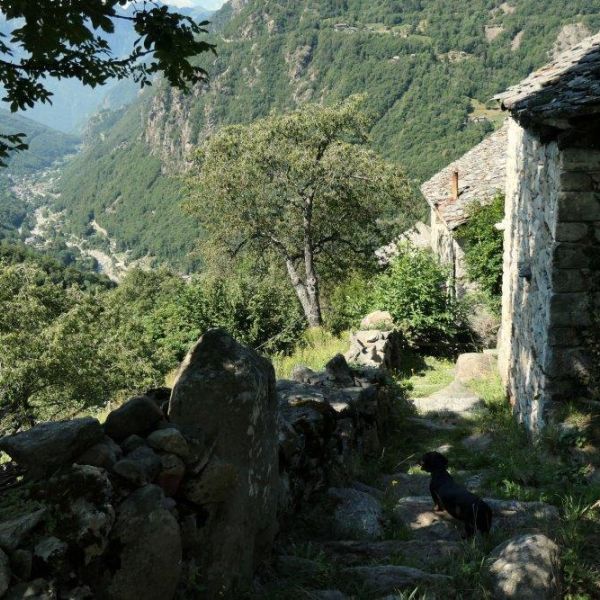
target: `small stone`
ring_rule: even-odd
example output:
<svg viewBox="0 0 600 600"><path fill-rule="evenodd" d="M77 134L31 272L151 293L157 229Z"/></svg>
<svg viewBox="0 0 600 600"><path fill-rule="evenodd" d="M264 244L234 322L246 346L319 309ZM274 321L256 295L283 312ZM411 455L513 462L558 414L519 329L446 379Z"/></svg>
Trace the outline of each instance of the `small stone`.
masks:
<svg viewBox="0 0 600 600"><path fill-rule="evenodd" d="M88 417L67 421L42 423L29 430L0 438L0 449L6 452L19 464L30 470L34 475L47 475L49 471L72 461L89 447L102 440L103 435L101 426L97 419Z"/></svg>
<svg viewBox="0 0 600 600"><path fill-rule="evenodd" d="M162 468L156 480L156 484L161 487L166 495L172 497L177 493L186 471L184 462L176 454L166 454L161 457Z"/></svg>
<svg viewBox="0 0 600 600"><path fill-rule="evenodd" d="M145 445L136 449L114 465L113 471L131 483L136 486L142 486L152 482L158 475L162 465L160 457L152 450Z"/></svg>
<svg viewBox="0 0 600 600"><path fill-rule="evenodd" d="M98 505L89 501L84 498L78 498L73 503L70 510L77 524L74 541L83 555L85 565L89 564L93 559L103 554L108 545L110 532L115 520L115 511L111 504Z"/></svg>
<svg viewBox="0 0 600 600"><path fill-rule="evenodd" d="M124 440L131 435L135 434L143 436L151 432L160 421L164 420L164 416L162 411L153 400L145 396L139 396L129 400L120 407L109 414L104 424L104 429L107 435L108 435L118 442Z"/></svg>
<svg viewBox="0 0 600 600"><path fill-rule="evenodd" d="M3 599L4 600L57 600L58 596L57 591L52 583L41 578L39 578L34 580L17 584L11 588Z"/></svg>
<svg viewBox="0 0 600 600"><path fill-rule="evenodd" d="M6 551L11 552L20 546L24 540L41 522L47 510L43 508L31 513L0 523L0 547Z"/></svg>
<svg viewBox="0 0 600 600"><path fill-rule="evenodd" d="M502 599L529 600L543 600L557 597L558 588L559 558L559 548L552 540L541 534L525 534L511 539L498 546L491 552L490 557L491 564L489 568L492 579L492 583L496 598Z"/></svg>
<svg viewBox="0 0 600 600"><path fill-rule="evenodd" d="M308 367L303 365L297 365L292 369L291 380L296 382L303 383L312 384L320 379L320 375Z"/></svg>
<svg viewBox="0 0 600 600"><path fill-rule="evenodd" d="M94 600L94 596L92 591L91 591L90 587L86 586L80 586L70 590L66 595L67 600Z"/></svg>
<svg viewBox="0 0 600 600"><path fill-rule="evenodd" d="M341 354L336 354L325 366L325 370L333 379L336 384L342 386L354 386L354 378L351 370L346 361L345 357Z"/></svg>
<svg viewBox="0 0 600 600"><path fill-rule="evenodd" d="M121 443L121 447L123 451L127 454L131 453L136 449L146 445L145 439L140 436L134 434L128 437Z"/></svg>
<svg viewBox="0 0 600 600"><path fill-rule="evenodd" d="M154 449L169 453L174 454L185 460L190 456L190 449L184 437L179 430L171 427L155 431L148 436L147 441L148 445Z"/></svg>
<svg viewBox="0 0 600 600"><path fill-rule="evenodd" d="M0 597L2 597L9 588L10 582L12 575L10 567L10 562L8 556L0 549Z"/></svg>
<svg viewBox="0 0 600 600"><path fill-rule="evenodd" d="M120 447L110 437L105 436L103 440L87 449L76 461L79 464L93 466L106 469L111 469L114 464L121 458L123 453Z"/></svg>
<svg viewBox="0 0 600 600"><path fill-rule="evenodd" d="M34 550L34 557L40 560L49 566L55 567L63 560L66 554L68 547L66 543L55 537L51 536L43 539L36 544Z"/></svg>
<svg viewBox="0 0 600 600"><path fill-rule="evenodd" d="M13 573L21 580L26 581L31 577L32 571L32 567L33 555L31 551L23 549L17 549L12 554L11 561ZM0 596L1 598L1 591Z"/></svg>
<svg viewBox="0 0 600 600"><path fill-rule="evenodd" d="M113 490L112 485L105 470L94 466L75 464L66 470L62 470L56 475L39 486L36 496L48 502L55 502L56 498L68 499L72 502L81 497L99 504L111 500Z"/></svg>
<svg viewBox="0 0 600 600"><path fill-rule="evenodd" d="M378 500L369 494L351 488L329 488L328 496L338 501L333 517L336 534L347 539L366 540L382 539L383 535L383 513L381 505Z"/></svg>

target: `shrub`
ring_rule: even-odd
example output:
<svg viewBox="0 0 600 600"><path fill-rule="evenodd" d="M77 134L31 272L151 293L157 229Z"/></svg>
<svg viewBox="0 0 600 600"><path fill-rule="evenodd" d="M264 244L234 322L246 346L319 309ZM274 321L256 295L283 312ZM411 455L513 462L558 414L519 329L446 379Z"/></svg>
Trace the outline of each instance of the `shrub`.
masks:
<svg viewBox="0 0 600 600"><path fill-rule="evenodd" d="M464 249L467 274L470 280L479 284L484 292L490 294L492 298L501 295L502 285L503 251L503 233L495 228L496 224L504 219L504 195L498 195L490 204L486 205L475 203L470 206L469 211L470 220L456 231L456 236Z"/></svg>
<svg viewBox="0 0 600 600"><path fill-rule="evenodd" d="M440 351L441 347L447 349L455 343L461 326L462 320L459 308L448 289L449 271L439 264L431 252L406 246L393 261L387 271L376 278L373 287L373 296L374 308L389 311L398 327L402 330L411 344L415 347Z"/></svg>
<svg viewBox="0 0 600 600"><path fill-rule="evenodd" d="M353 273L347 280L337 285L328 297L325 312L325 324L328 329L335 333L358 328L362 319L371 311L373 306L372 279L358 273Z"/></svg>

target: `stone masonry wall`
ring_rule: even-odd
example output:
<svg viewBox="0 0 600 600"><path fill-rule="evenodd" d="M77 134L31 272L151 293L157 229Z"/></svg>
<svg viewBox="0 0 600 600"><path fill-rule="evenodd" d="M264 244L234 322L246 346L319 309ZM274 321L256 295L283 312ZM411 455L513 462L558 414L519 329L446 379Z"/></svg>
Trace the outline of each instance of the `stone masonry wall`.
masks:
<svg viewBox="0 0 600 600"><path fill-rule="evenodd" d="M588 340L594 304L598 299L598 256L600 236L596 235L600 209L597 191L600 180L600 152L584 148L564 148L560 140L545 143L511 120L508 142L502 326L500 346L500 368L516 413L531 432L539 431L547 422L554 401L585 395L591 392L593 364L593 349Z"/></svg>
<svg viewBox="0 0 600 600"><path fill-rule="evenodd" d="M238 343L223 330L215 329L206 332L189 352L180 369L173 391L163 387L131 399L108 414L104 424L91 417L39 424L29 430L0 438L0 449L13 459L0 465L0 597L87 600L168 600L194 598L238 598L252 586L256 568L270 557L278 528L319 490L349 484L355 462L363 457L381 456L390 427L394 391L384 371L370 367L350 368L341 354L332 359L321 374L299 366L290 380L277 381L270 361Z"/></svg>
<svg viewBox="0 0 600 600"><path fill-rule="evenodd" d="M433 209L431 212L431 246L433 251L443 264L451 266L455 290L457 297L462 297L468 291L475 288L475 284L469 282L467 277L465 265L465 256L463 250L450 231Z"/></svg>

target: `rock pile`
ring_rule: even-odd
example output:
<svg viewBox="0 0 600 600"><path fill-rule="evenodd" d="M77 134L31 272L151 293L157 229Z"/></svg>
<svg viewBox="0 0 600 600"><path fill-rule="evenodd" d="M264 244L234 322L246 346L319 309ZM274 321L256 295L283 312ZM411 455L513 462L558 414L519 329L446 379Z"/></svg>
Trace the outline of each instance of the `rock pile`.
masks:
<svg viewBox="0 0 600 600"><path fill-rule="evenodd" d="M345 479L345 469L353 455L372 456L378 455L390 421L391 397L384 374L378 371L366 369L358 370L350 368L342 355L337 355L326 366L325 373L316 373L304 367L296 368L291 380L280 380L277 384L280 407L280 426L279 433L282 483L286 492L281 498L287 503L286 511L295 508L317 490L325 488L328 483L339 483Z"/></svg>
<svg viewBox="0 0 600 600"><path fill-rule="evenodd" d="M401 357L404 341L402 336L398 331L366 329L352 334L350 340L350 348L345 357L349 363L372 368L383 368L389 370L394 370L401 367Z"/></svg>
<svg viewBox="0 0 600 600"><path fill-rule="evenodd" d="M346 462L356 453L377 454L389 420L390 403L384 377L380 372L351 370L341 355L330 361L324 374L298 368L292 380L276 382L271 362L242 346L221 330L211 330L198 341L183 363L173 389L152 390L112 411L103 425L91 417L46 424L0 439L0 448L27 471L24 480L5 494L0 525L0 595L13 600L24 598L162 600L178 597L221 597L250 584L257 566L269 555L281 518L295 509L316 490L344 482Z"/></svg>

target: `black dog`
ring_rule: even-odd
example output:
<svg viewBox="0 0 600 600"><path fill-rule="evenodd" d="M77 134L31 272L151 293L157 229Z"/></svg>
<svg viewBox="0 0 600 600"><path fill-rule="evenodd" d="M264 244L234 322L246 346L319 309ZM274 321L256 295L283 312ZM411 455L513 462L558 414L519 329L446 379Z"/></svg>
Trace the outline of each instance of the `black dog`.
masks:
<svg viewBox="0 0 600 600"><path fill-rule="evenodd" d="M468 491L465 487L455 482L447 471L448 461L443 455L437 452L428 452L423 457L419 466L431 474L430 490L434 503L434 511L446 510L449 514L465 523L466 537L471 537L477 531L484 533L488 533L491 527L492 517L492 512L490 508L482 499Z"/></svg>

